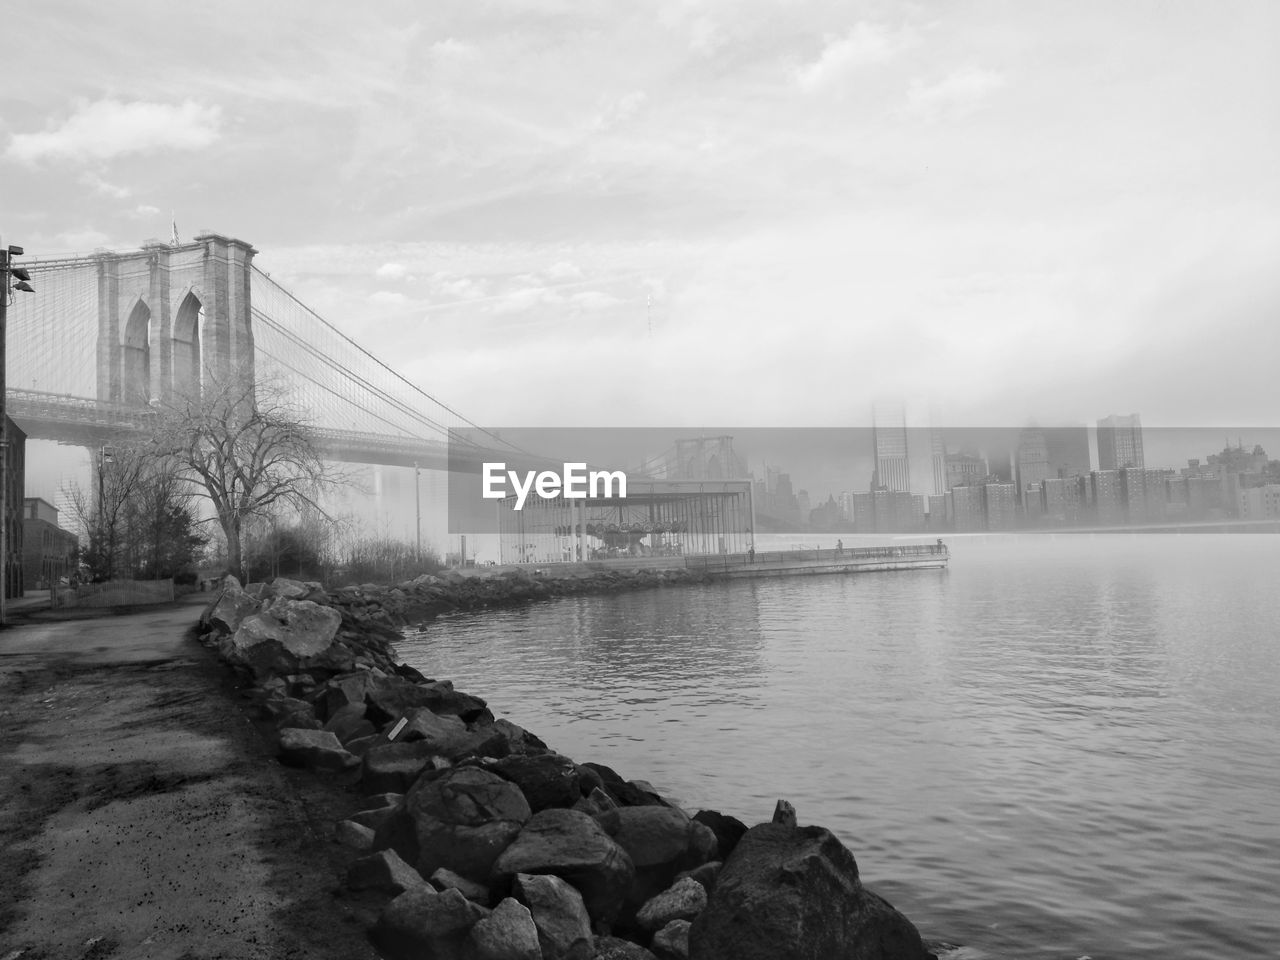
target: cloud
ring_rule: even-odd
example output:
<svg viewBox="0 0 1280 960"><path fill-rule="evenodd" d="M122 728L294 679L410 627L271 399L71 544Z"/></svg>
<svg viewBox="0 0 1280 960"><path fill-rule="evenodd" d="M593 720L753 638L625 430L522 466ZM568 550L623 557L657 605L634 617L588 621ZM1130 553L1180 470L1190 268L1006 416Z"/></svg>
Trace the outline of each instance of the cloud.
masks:
<svg viewBox="0 0 1280 960"><path fill-rule="evenodd" d="M406 276L408 270L403 264L394 262L383 263L375 272L375 275L380 278L389 279L400 279Z"/></svg>
<svg viewBox="0 0 1280 960"><path fill-rule="evenodd" d="M464 59L473 56L476 52L475 46L464 42L453 37L449 37L431 44L430 51L433 56L442 59Z"/></svg>
<svg viewBox="0 0 1280 960"><path fill-rule="evenodd" d="M571 303L583 309L592 310L604 309L622 303L618 298L600 291L583 291L573 295L570 299Z"/></svg>
<svg viewBox="0 0 1280 960"><path fill-rule="evenodd" d="M49 123L43 132L14 135L6 152L7 157L28 164L46 160L67 160L76 161L107 160L123 155L161 150L196 150L209 146L219 135L221 107L186 100L179 104L105 99L93 102L78 100L73 113L60 123Z"/></svg>
<svg viewBox="0 0 1280 960"><path fill-rule="evenodd" d="M108 245L109 235L90 226L76 230L64 231L54 238L56 244L64 250L84 251L94 249Z"/></svg>
<svg viewBox="0 0 1280 960"><path fill-rule="evenodd" d="M98 175L92 172L86 172L79 178L79 182L93 190L95 193L115 199L123 199L131 195L132 191L128 188L108 182Z"/></svg>
<svg viewBox="0 0 1280 960"><path fill-rule="evenodd" d="M807 93L816 93L841 83L846 77L860 68L887 62L913 43L913 37L906 31L896 31L886 26L863 22L857 23L844 37L828 37L826 45L817 60L796 70L795 79L800 88Z"/></svg>
<svg viewBox="0 0 1280 960"><path fill-rule="evenodd" d="M407 299L406 295L400 292L380 290L370 295L368 299L373 303L385 305L391 305L404 303Z"/></svg>
<svg viewBox="0 0 1280 960"><path fill-rule="evenodd" d="M625 122L637 114L648 98L644 91L632 91L608 104L604 110L593 119L592 126L597 131L607 130Z"/></svg>
<svg viewBox="0 0 1280 960"><path fill-rule="evenodd" d="M963 116L971 112L994 91L1003 86L1006 78L996 71L970 66L954 71L937 82L929 83L919 80L913 81L907 96L906 112L929 117L947 114L955 116Z"/></svg>
<svg viewBox="0 0 1280 960"><path fill-rule="evenodd" d="M155 216L160 214L160 209L154 206L146 204L139 204L127 215L134 219L144 219Z"/></svg>
<svg viewBox="0 0 1280 960"><path fill-rule="evenodd" d="M558 261L546 270L546 276L553 281L575 280L583 277L582 271L575 265L568 261Z"/></svg>

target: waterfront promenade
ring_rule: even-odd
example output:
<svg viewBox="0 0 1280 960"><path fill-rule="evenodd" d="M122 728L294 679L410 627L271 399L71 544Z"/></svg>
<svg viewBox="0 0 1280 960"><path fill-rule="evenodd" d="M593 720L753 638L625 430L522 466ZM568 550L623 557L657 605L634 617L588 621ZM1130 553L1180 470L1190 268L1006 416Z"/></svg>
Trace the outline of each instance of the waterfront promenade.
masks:
<svg viewBox="0 0 1280 960"><path fill-rule="evenodd" d="M6 868L0 876L0 957L81 960L92 958L374 958L357 905L335 900L332 891L345 865L346 850L330 841L333 821L345 813L343 795L310 775L277 764L242 708L228 671L191 634L206 596L197 595L163 608L90 620L32 622L0 630L0 846Z"/></svg>

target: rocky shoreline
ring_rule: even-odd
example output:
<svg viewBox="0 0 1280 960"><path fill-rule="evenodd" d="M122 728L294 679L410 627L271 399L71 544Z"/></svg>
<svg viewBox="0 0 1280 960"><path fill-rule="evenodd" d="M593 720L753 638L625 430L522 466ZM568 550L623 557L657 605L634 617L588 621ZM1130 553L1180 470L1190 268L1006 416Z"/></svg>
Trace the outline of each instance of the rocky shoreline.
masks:
<svg viewBox="0 0 1280 960"><path fill-rule="evenodd" d="M346 889L385 898L369 933L378 950L393 960L712 960L926 960L934 956L909 920L861 884L853 855L824 827L798 826L790 805L780 800L771 821L752 827L710 809L688 815L642 780L629 780L605 766L562 757L527 730L492 714L483 700L396 662L393 643L400 625L450 610L465 610L579 593L654 587L690 580L685 571L637 571L555 579L518 575L424 577L392 587L370 585L327 592L320 584L283 580L243 587L229 578L201 618L200 637L245 678L248 692L284 763L330 778L363 797L354 813L336 824L335 839L358 852L346 877Z"/></svg>

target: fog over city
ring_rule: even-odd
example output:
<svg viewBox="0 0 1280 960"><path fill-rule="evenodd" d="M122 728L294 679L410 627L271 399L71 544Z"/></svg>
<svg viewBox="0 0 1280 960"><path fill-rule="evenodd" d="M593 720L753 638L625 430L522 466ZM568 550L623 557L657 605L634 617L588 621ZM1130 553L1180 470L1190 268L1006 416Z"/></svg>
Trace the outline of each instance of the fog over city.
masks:
<svg viewBox="0 0 1280 960"><path fill-rule="evenodd" d="M925 395L951 424L1091 423L1112 413L1141 412L1145 426L1266 426L1273 422L1280 244L1280 59L1274 55L1280 12L1273 3L1009 5L681 2L633 5L525 4L246 4L157 9L141 3L32 3L9 10L0 124L0 198L6 242L22 242L30 255L126 248L210 230L249 240L260 252L255 263L332 323L476 422L507 425L868 426L874 396Z"/></svg>

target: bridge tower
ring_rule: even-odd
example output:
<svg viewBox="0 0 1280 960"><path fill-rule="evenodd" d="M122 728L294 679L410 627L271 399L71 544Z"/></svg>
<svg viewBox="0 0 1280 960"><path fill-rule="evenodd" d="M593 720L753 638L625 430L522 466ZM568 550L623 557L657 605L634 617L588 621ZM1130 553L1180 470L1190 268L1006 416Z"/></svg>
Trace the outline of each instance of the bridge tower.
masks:
<svg viewBox="0 0 1280 960"><path fill-rule="evenodd" d="M253 378L254 364L251 301L251 263L257 251L246 242L216 234L202 234L189 243L177 245L152 243L133 253L104 253L96 255L98 274L97 396L100 401L142 406L199 389L212 378L223 380L232 373Z"/></svg>

